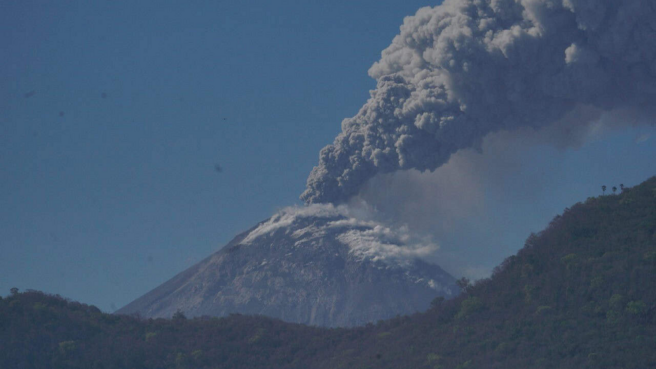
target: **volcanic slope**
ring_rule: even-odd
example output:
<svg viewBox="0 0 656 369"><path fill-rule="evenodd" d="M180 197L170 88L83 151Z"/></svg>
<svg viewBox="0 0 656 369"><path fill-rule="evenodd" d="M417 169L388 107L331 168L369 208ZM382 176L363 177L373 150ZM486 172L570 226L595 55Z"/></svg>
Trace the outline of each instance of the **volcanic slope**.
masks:
<svg viewBox="0 0 656 369"><path fill-rule="evenodd" d="M289 208L236 237L222 249L119 310L118 314L139 314L144 317L170 317L179 310L189 317L204 316L225 316L232 313L264 315L291 322L330 327L349 327L426 310L434 298L440 296L447 298L456 296L459 292L455 279L438 266L421 261L413 253L421 250L409 248L393 232L375 223L358 221L343 214L331 205L321 205L310 208Z"/></svg>

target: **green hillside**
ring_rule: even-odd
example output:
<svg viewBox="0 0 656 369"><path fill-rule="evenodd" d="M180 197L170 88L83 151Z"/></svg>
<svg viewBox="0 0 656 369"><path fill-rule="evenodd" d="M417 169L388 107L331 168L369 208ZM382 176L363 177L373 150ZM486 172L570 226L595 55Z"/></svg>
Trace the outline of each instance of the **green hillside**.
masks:
<svg viewBox="0 0 656 369"><path fill-rule="evenodd" d="M596 197L575 205L553 220L543 232L529 237L524 248L497 268L491 278L467 287L464 295L449 301L434 301L432 309L425 313L402 317L355 329L318 329L265 318L234 315L228 318L187 319L180 315L171 320L146 320L133 317L104 314L94 307L33 291L22 293L16 291L0 300L0 368L331 368L445 368L656 368L656 177L638 186L624 190L621 194Z"/></svg>

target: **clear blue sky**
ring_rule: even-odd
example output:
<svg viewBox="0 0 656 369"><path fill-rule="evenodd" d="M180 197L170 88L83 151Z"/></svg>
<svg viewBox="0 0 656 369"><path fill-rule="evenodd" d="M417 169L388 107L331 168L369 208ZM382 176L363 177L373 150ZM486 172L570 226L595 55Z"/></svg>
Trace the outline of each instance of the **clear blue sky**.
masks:
<svg viewBox="0 0 656 369"><path fill-rule="evenodd" d="M375 84L366 71L395 36L404 17L433 2L413 0L285 1L23 1L2 2L0 11L0 295L12 287L36 289L58 294L112 311L153 288L221 247L238 233L271 215L277 208L297 204L308 174L317 161L320 148L331 142L340 129L341 119L355 115ZM479 232L466 232L469 242L490 242L486 231L510 224L513 231L499 232L493 242L505 245L484 255L494 261L517 250L530 231L538 231L562 208L600 192L600 183L634 185L656 173L653 129L637 128L595 142L577 151L560 151L547 148L532 150L523 168L535 166L557 174L541 192L547 200L537 204L531 199L511 207L498 205L511 201L513 191L496 191L489 199L493 210L506 209L503 220L477 224ZM492 187L502 189L513 176Z"/></svg>

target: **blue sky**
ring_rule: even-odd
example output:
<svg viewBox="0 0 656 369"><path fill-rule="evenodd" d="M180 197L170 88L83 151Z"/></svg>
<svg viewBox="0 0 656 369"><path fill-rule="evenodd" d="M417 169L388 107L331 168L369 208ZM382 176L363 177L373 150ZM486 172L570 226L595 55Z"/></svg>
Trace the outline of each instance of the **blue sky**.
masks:
<svg viewBox="0 0 656 369"><path fill-rule="evenodd" d="M0 293L6 294L11 287L36 289L63 295L112 312L213 252L240 232L255 225L281 207L296 204L321 147L333 141L343 118L355 115L376 85L366 72L397 33L404 16L413 14L421 6L437 4L429 1L248 1L34 1L4 2L0 7L0 240ZM641 127L604 136L575 151L536 146L524 154L520 164L522 174L503 176L486 191L487 214L459 225L443 242L489 243L494 245L473 256L492 265L518 249L530 231L538 231L565 206L600 194L601 183L634 185L655 174L653 129ZM521 197L522 179L545 180L536 196Z"/></svg>

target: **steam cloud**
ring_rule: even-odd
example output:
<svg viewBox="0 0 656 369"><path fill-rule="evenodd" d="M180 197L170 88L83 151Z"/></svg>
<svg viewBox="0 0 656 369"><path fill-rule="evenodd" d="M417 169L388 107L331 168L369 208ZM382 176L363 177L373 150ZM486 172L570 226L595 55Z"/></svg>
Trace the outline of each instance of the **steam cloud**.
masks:
<svg viewBox="0 0 656 369"><path fill-rule="evenodd" d="M292 238L298 240L294 247L302 247L304 243L313 241L318 238L332 237L349 247L351 254L358 258L384 262L389 265L402 267L410 265L412 261L418 258L424 258L436 251L439 247L428 237L421 237L411 234L407 227L390 227L369 218L368 209L361 207L350 207L345 205L335 206L331 204L315 204L304 207L288 207L283 209L251 231L241 242L242 246L251 244L263 236L272 235L279 231L290 233ZM307 218L325 220L325 224L317 225L313 223L299 227L299 221Z"/></svg>
<svg viewBox="0 0 656 369"><path fill-rule="evenodd" d="M601 114L616 111L647 112L656 100L656 2L648 0L446 0L441 6L420 9L415 16L406 18L400 33L382 54L382 59L371 67L369 74L377 80L377 88L357 115L342 122L342 130L333 143L320 152L320 161L308 178L306 191L300 197L307 203L342 203L358 193L364 184L377 174L412 169L421 171L434 170L447 162L452 154L461 149L479 147L484 137L493 132L546 127L554 123L569 124L575 133L588 125ZM585 119L586 111L598 112ZM582 119L566 119L574 113Z"/></svg>

